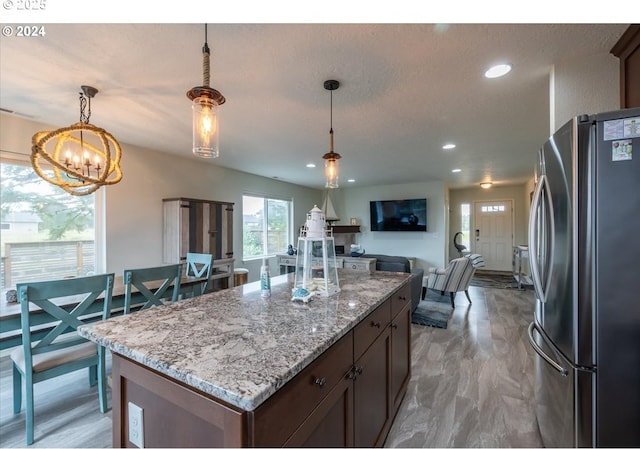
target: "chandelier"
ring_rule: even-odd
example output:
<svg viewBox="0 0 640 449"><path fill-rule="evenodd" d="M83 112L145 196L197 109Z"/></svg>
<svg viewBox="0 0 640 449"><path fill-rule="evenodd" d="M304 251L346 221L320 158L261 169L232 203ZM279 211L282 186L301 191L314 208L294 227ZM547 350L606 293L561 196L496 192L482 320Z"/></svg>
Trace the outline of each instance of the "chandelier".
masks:
<svg viewBox="0 0 640 449"><path fill-rule="evenodd" d="M205 41L202 49L203 59L203 85L194 87L187 92L187 96L192 102L192 133L193 141L192 150L195 155L205 158L214 158L219 156L219 133L218 112L219 106L225 103L226 99L220 92L213 88L209 87L210 77L210 52L207 41L207 26L205 23Z"/></svg>
<svg viewBox="0 0 640 449"><path fill-rule="evenodd" d="M122 172L120 167L121 147L115 138L109 133L103 129L90 124L89 120L91 113L91 100L99 90L90 86L81 86L80 99L80 121L72 125L52 131L42 131L35 134L32 138L31 162L34 169L41 178L63 189L72 195L79 196L91 194L104 185L117 184L122 178ZM40 165L40 158L45 160L52 166L52 170L44 170Z"/></svg>
<svg viewBox="0 0 640 449"><path fill-rule="evenodd" d="M332 124L332 95L333 91L338 89L340 84L337 80L328 80L324 82L324 88L330 91L331 95L330 106L330 151L324 154L323 158L325 161L325 175L326 181L325 188L338 188L338 178L339 174L338 169L338 161L342 156L334 151L334 134Z"/></svg>

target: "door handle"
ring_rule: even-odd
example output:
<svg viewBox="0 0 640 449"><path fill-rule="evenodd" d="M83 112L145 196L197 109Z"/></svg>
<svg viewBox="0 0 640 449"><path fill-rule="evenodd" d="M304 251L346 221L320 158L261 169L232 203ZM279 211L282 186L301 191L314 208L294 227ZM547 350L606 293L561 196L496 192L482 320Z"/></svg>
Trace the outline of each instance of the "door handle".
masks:
<svg viewBox="0 0 640 449"><path fill-rule="evenodd" d="M533 334L534 329L539 332L544 340L544 336L540 333L535 324L535 322L531 322L528 328L528 334L529 342L532 347L535 351L541 357L548 363L564 377L568 376L568 370L561 366L556 362L548 355L544 351L535 341Z"/></svg>

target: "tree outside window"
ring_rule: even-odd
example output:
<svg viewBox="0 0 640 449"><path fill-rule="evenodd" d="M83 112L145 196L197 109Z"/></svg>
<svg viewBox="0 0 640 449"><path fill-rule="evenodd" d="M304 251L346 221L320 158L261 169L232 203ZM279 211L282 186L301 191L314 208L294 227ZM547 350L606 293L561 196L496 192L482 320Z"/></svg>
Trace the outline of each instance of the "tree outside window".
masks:
<svg viewBox="0 0 640 449"><path fill-rule="evenodd" d="M263 257L285 252L292 239L291 227L292 211L292 201L255 196L243 195L243 258L247 259Z"/></svg>
<svg viewBox="0 0 640 449"><path fill-rule="evenodd" d="M10 287L19 282L27 281L57 279L67 276L80 276L95 273L95 195L73 196L43 180L35 173L31 166L24 163L3 160L0 164L1 187L0 198L2 269L2 288Z"/></svg>

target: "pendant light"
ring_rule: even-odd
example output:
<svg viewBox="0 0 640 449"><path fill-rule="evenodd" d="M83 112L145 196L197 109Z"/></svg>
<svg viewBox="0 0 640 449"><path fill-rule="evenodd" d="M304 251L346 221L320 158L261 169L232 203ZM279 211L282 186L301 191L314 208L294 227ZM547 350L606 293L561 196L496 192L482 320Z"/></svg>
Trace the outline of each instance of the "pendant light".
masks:
<svg viewBox="0 0 640 449"><path fill-rule="evenodd" d="M89 123L89 119L91 115L91 100L99 91L94 87L83 85L79 94L80 110L80 121L72 125L52 131L41 131L32 136L32 144L31 163L36 173L47 182L60 187L72 195L81 196L93 193L102 186L116 184L122 179L122 173L120 165L122 150L117 140L108 132ZM39 166L42 158L51 166L51 170Z"/></svg>
<svg viewBox="0 0 640 449"><path fill-rule="evenodd" d="M328 80L324 82L324 88L330 91L331 96L330 105L330 151L322 156L325 161L325 173L326 181L325 188L338 188L338 182L339 172L338 161L342 156L334 151L334 134L332 124L332 95L333 91L339 89L340 83L335 80Z"/></svg>
<svg viewBox="0 0 640 449"><path fill-rule="evenodd" d="M195 87L189 90L186 95L192 102L192 120L193 146L192 151L197 156L205 158L214 158L219 156L219 106L225 103L226 99L218 90L214 89L209 86L210 78L210 52L207 41L207 24L205 24L205 42L202 48L203 60L203 85Z"/></svg>

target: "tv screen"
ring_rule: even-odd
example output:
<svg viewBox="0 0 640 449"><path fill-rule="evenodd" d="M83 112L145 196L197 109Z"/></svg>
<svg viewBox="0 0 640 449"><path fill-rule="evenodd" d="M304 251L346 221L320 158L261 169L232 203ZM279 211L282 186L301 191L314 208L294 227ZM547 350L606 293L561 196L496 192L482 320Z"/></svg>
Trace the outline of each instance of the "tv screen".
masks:
<svg viewBox="0 0 640 449"><path fill-rule="evenodd" d="M381 201L370 201L370 222L372 231L417 231L426 232L427 228L427 200L425 198L421 199L389 200Z"/></svg>

